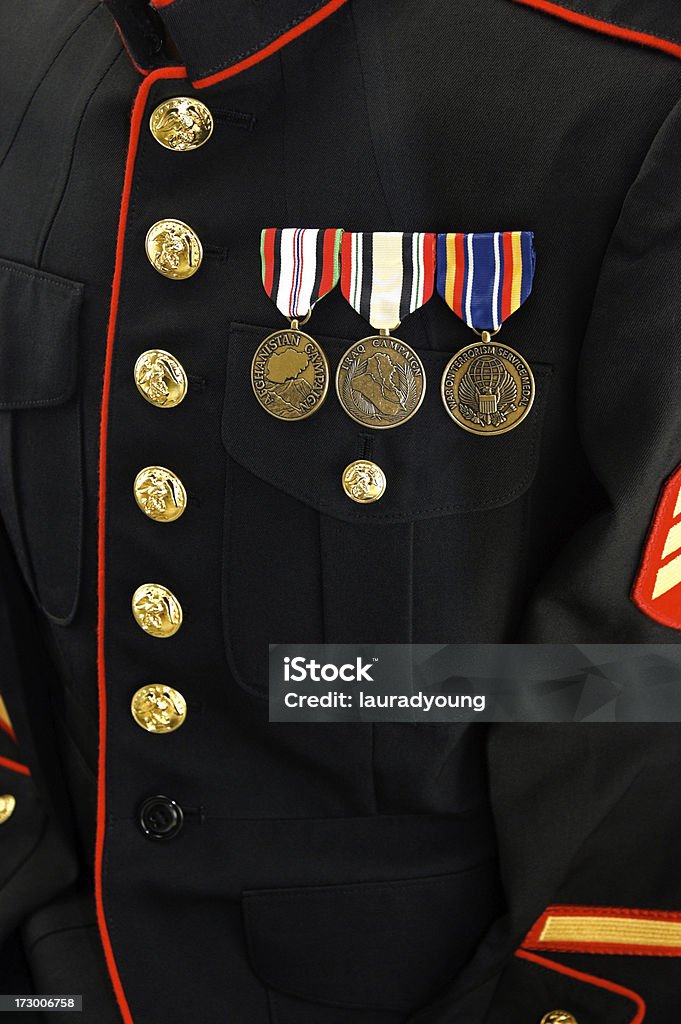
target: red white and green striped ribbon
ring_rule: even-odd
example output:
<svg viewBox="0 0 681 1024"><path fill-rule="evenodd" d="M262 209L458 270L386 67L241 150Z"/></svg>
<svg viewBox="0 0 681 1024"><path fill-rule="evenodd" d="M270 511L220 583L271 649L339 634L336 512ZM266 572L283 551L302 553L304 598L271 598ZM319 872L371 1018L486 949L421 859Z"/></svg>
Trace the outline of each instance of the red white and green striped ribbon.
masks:
<svg viewBox="0 0 681 1024"><path fill-rule="evenodd" d="M261 251L262 277L265 290L282 314L290 319L299 320L305 318L317 301L336 286L340 273L340 248L342 229L290 228L266 228L261 231Z"/></svg>
<svg viewBox="0 0 681 1024"><path fill-rule="evenodd" d="M435 265L435 233L377 232L372 233L344 232L342 244L341 290L344 296L354 309L377 330L393 330L409 315L429 300L433 293Z"/></svg>

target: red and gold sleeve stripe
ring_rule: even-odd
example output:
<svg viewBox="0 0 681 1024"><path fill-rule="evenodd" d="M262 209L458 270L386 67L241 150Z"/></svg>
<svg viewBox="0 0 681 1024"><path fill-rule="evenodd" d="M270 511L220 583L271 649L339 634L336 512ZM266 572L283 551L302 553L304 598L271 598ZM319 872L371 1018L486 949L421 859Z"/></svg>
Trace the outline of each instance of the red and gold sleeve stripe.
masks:
<svg viewBox="0 0 681 1024"><path fill-rule="evenodd" d="M602 954L681 957L681 911L650 910L646 909L559 905L548 907L526 936L521 948L525 950Z"/></svg>

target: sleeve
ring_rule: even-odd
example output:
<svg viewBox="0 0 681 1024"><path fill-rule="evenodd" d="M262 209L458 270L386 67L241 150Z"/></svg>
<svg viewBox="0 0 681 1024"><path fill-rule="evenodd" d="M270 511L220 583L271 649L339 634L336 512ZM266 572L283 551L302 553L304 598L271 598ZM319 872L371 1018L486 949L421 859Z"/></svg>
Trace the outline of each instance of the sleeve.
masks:
<svg viewBox="0 0 681 1024"><path fill-rule="evenodd" d="M68 807L61 787L59 765L51 729L50 696L52 689L51 671L38 637L37 625L14 563L4 530L0 521L0 687L2 694L0 705L0 947L5 951L12 947L14 932L33 911L45 905L74 882L76 875L76 862L68 829ZM4 952L0 959L0 993L11 994L15 992L16 970L12 956Z"/></svg>
<svg viewBox="0 0 681 1024"><path fill-rule="evenodd" d="M681 379L681 103L676 106L661 127L627 195L607 250L580 358L575 411L584 451L602 492L600 505L567 543L539 583L529 605L519 640L526 642L677 642L681 637L681 513L681 404L678 391Z"/></svg>

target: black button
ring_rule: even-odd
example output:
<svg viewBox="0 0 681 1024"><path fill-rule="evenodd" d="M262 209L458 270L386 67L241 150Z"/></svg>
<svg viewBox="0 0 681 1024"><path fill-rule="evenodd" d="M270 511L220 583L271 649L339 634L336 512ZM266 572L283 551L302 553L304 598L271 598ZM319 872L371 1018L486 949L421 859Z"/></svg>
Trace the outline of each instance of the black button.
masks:
<svg viewBox="0 0 681 1024"><path fill-rule="evenodd" d="M173 838L182 828L184 815L181 808L174 800L162 795L158 795L147 798L141 805L139 811L139 822L144 833L148 838L156 840L164 840Z"/></svg>

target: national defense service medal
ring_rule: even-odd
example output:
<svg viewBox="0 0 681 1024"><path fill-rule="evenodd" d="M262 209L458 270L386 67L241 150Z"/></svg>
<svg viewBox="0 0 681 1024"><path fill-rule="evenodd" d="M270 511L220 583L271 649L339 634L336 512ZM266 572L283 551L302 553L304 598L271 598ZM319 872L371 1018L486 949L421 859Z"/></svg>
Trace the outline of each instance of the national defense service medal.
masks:
<svg viewBox="0 0 681 1024"><path fill-rule="evenodd" d="M345 412L358 423L376 429L394 428L411 419L422 405L426 388L426 372L419 355L407 344L391 334L409 314L424 305L433 294L435 261L435 234L394 232L344 232L342 244L341 290L348 303L378 332L351 345L343 355L336 373L336 388L339 401Z"/></svg>
<svg viewBox="0 0 681 1024"><path fill-rule="evenodd" d="M522 305L532 290L535 258L532 232L525 231L438 234L436 284L438 292L448 305L478 336L479 340L459 350L446 365L441 382L441 395L447 414L463 429L479 436L495 436L509 432L521 424L531 410L535 394L535 383L530 365L516 350L495 340L505 320Z"/></svg>
<svg viewBox="0 0 681 1024"><path fill-rule="evenodd" d="M379 335L367 337L350 346L341 358L336 375L336 389L339 400L346 413L358 423L377 429L393 428L407 421L416 414L424 399L426 388L425 370L417 353L408 345L383 330Z"/></svg>
<svg viewBox="0 0 681 1024"><path fill-rule="evenodd" d="M324 401L328 391L329 379L329 367L324 351L312 337L299 329L298 322L293 318L290 328L279 330L267 336L256 349L251 366L251 381L254 394L263 409L275 418L282 420L302 420L315 413Z"/></svg>
<svg viewBox="0 0 681 1024"><path fill-rule="evenodd" d="M329 383L329 366L323 349L314 338L300 329L307 322L316 303L335 287L340 275L340 260L342 229L291 228L266 228L261 230L261 264L264 289L282 314L290 320L290 326L269 334L256 349L251 366L251 382L255 397L264 410L277 419L290 421L305 420L320 408L327 395Z"/></svg>
<svg viewBox="0 0 681 1024"><path fill-rule="evenodd" d="M465 430L478 435L491 436L506 433L520 424L528 414L534 401L535 385L531 368L518 352L508 346L495 343L489 332L482 332L480 340L458 351L448 363L442 377L441 392L445 409L454 421Z"/></svg>

